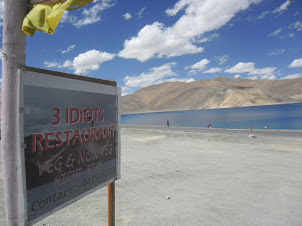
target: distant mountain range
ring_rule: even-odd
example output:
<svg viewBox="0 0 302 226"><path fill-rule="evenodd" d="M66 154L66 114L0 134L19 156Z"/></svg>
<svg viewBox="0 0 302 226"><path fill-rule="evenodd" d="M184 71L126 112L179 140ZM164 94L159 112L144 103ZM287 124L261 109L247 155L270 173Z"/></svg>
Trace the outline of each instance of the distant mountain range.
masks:
<svg viewBox="0 0 302 226"><path fill-rule="evenodd" d="M122 114L148 112L173 111L201 109L222 108L226 108L242 106L252 106L302 102L302 78L283 80L256 80L232 78L219 76L214 79L205 79L189 83L177 82L168 82L143 88L134 93L122 97ZM1 100L0 107L1 109Z"/></svg>
<svg viewBox="0 0 302 226"><path fill-rule="evenodd" d="M201 80L189 83L175 82L168 82L143 88L134 93L122 97L122 114L132 113L149 112L171 111L218 108L226 108L242 106L249 106L266 105L288 103L302 102L302 78L295 79L271 81L272 80L256 80L232 78L218 76L214 79L206 80Z"/></svg>

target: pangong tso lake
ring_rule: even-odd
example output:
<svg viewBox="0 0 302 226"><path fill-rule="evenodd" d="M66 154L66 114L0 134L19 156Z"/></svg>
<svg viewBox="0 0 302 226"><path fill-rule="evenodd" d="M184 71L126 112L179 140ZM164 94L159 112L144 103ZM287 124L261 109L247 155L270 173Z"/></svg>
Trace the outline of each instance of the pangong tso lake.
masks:
<svg viewBox="0 0 302 226"><path fill-rule="evenodd" d="M250 124L255 129L266 129L289 130L302 130L302 103L298 103L294 104L286 104L262 106L242 107L230 108L212 109L194 110L182 111L160 112L147 113L127 114L121 116L121 123L130 125L167 126L167 119L169 122L170 126L199 127L206 127L211 124L212 128L235 129L248 129Z"/></svg>

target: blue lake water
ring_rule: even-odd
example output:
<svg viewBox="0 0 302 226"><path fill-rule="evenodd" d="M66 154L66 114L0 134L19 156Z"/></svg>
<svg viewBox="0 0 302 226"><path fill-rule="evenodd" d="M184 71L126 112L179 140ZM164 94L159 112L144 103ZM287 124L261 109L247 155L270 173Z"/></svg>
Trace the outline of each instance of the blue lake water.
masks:
<svg viewBox="0 0 302 226"><path fill-rule="evenodd" d="M184 111L162 112L151 113L129 114L121 116L121 124L142 125L159 125L166 126L168 119L171 126L202 127L206 127L209 123L214 128L241 129L248 129L250 124L251 124L254 129L262 129L266 126L270 129L302 130L302 103L297 104L288 104L252 107L243 107L223 109L214 109L196 110Z"/></svg>

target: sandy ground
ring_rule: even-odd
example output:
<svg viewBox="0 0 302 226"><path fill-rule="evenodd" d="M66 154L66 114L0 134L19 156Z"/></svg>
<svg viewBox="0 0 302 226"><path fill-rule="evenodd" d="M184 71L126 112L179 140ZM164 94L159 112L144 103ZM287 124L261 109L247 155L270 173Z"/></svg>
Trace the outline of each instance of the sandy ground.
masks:
<svg viewBox="0 0 302 226"><path fill-rule="evenodd" d="M168 128L158 127L142 127L122 126L122 179L116 182L116 225L123 225L246 225L302 225L302 131L291 132L285 131L254 131L255 138L248 138L248 130L227 130L173 127ZM37 223L36 225L65 225L69 226L84 225L107 225L107 188L103 188ZM0 194L0 225L5 225L5 213L4 209L2 175L1 173Z"/></svg>

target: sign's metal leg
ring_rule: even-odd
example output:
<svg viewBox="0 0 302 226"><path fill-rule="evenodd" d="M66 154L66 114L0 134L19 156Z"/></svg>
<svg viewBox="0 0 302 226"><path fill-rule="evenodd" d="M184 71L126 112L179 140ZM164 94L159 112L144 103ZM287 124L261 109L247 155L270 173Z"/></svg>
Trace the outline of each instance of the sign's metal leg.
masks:
<svg viewBox="0 0 302 226"><path fill-rule="evenodd" d="M108 185L108 226L115 226L115 182L112 182L112 183Z"/></svg>

